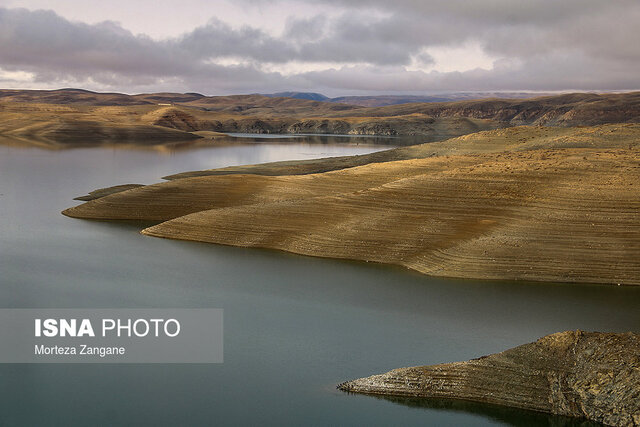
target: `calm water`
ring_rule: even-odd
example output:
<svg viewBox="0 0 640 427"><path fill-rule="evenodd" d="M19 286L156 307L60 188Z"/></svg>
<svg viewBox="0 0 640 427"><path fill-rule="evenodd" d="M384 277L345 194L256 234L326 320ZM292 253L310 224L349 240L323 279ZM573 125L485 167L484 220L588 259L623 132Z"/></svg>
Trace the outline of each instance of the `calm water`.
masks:
<svg viewBox="0 0 640 427"><path fill-rule="evenodd" d="M336 383L398 367L462 360L506 349L561 330L640 331L640 288L487 282L433 279L394 267L310 258L262 250L254 250L142 237L134 225L76 220L62 216L59 211L76 203L71 199L96 188L125 183L151 183L166 175L189 170L288 159L365 153L386 147L326 140L322 143L270 140L262 143L175 151L100 148L57 151L0 146L0 303L2 307L43 308L215 307L225 309L225 363L217 365L0 365L0 425L499 425L577 425L573 421L504 408L458 402L397 400L343 394L335 390Z"/></svg>

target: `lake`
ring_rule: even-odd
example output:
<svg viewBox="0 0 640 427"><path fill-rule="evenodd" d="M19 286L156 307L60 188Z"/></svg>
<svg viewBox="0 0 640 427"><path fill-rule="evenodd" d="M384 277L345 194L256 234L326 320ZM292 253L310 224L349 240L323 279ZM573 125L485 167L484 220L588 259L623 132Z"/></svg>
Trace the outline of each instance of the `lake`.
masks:
<svg viewBox="0 0 640 427"><path fill-rule="evenodd" d="M249 137L234 144L160 149L85 148L56 151L0 145L0 304L5 308L224 308L225 360L222 364L73 365L33 364L0 365L0 425L568 425L589 425L579 421L499 407L459 402L379 398L345 394L334 389L339 382L402 367L465 360L523 344L550 333L572 329L640 332L640 288L582 285L437 279L395 267L297 256L279 252L158 239L139 235L139 225L70 219L59 212L79 202L71 200L94 189L118 184L159 182L160 177L179 172L250 163L368 153L393 146L394 141L322 137L272 138L259 140Z"/></svg>

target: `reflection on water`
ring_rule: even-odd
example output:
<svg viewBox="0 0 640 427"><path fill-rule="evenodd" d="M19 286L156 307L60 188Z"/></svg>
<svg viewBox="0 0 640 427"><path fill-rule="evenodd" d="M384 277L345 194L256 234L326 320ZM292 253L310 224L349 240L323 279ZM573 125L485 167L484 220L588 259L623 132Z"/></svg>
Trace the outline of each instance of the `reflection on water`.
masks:
<svg viewBox="0 0 640 427"><path fill-rule="evenodd" d="M0 307L65 308L209 307L225 309L225 364L213 365L0 365L0 425L444 425L555 424L559 418L480 405L434 407L428 403L416 408L366 396L353 396L334 390L337 383L401 367L464 360L512 347L560 330L640 331L640 288L434 279L396 267L304 257L272 251L238 248L152 238L138 234L141 225L77 220L60 215L60 211L76 203L71 199L97 188L126 183L154 183L161 177L178 172L260 162L366 153L386 147L331 143L280 142L226 145L187 150L127 150L110 147L56 151L0 146Z"/></svg>
<svg viewBox="0 0 640 427"><path fill-rule="evenodd" d="M334 135L312 134L261 134L239 133L229 133L229 138L219 137L215 139L218 141L252 143L273 143L277 141L288 142L301 142L315 144L340 144L359 145L388 146L403 146L435 141L434 137L422 136L387 136L365 135Z"/></svg>
<svg viewBox="0 0 640 427"><path fill-rule="evenodd" d="M483 404L459 400L445 399L424 399L408 397L388 396L377 396L373 395L372 397L389 401L407 407L470 413L482 415L494 420L503 424L516 426L531 427L547 426L552 427L597 427L602 425L588 420L554 415L548 415L531 411L524 411L508 407L489 404Z"/></svg>
<svg viewBox="0 0 640 427"><path fill-rule="evenodd" d="M401 146L414 145L444 139L431 136L390 136L356 135L293 134L263 134L241 133L229 133L195 139L162 141L147 140L143 141L129 141L125 140L117 142L109 141L92 140L67 142L44 139L27 139L19 137L0 135L0 146L8 147L33 148L49 150L70 150L88 148L92 148L122 150L153 151L168 153L183 150L217 149L223 146L231 145L236 146L259 144L266 144L270 145L285 144L290 145L294 143L309 145L323 144L329 146L337 145L343 148L347 146L356 146L366 147L373 151Z"/></svg>

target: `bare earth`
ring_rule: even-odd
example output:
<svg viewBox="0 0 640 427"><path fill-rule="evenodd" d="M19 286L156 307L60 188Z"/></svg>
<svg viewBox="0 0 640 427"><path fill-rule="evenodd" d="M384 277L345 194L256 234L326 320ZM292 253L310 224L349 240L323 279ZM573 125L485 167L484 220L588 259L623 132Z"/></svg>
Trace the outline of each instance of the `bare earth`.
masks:
<svg viewBox="0 0 640 427"><path fill-rule="evenodd" d="M160 223L141 232L153 236L249 247L272 248L307 255L397 264L430 275L452 277L639 285L640 281L640 125L621 124L579 128L518 127L477 133L442 142L403 148L370 155L302 162L290 162L181 174L170 181L111 194L63 211L65 215L81 218L154 220Z"/></svg>

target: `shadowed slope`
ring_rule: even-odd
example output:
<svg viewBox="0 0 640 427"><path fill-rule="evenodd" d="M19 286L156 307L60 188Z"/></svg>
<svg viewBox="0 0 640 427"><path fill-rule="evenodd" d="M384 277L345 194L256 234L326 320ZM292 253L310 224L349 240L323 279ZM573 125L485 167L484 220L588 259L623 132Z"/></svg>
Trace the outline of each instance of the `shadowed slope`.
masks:
<svg viewBox="0 0 640 427"><path fill-rule="evenodd" d="M158 125L152 118L147 118L145 114L160 107L151 105L129 106L96 106L42 104L26 103L0 103L0 137L22 139L27 143L48 146L52 148L109 143L135 142L140 145L151 145L169 141L193 140L201 137L181 130L176 126L170 127Z"/></svg>

